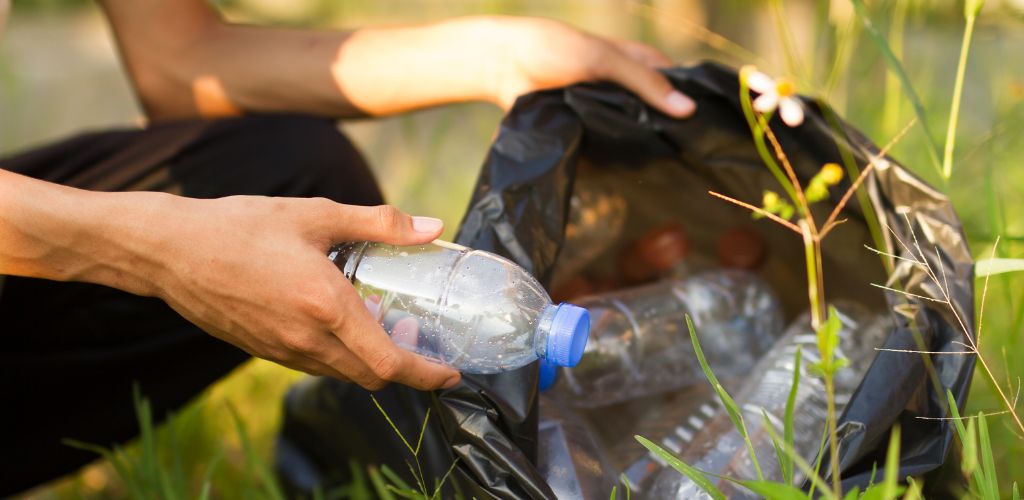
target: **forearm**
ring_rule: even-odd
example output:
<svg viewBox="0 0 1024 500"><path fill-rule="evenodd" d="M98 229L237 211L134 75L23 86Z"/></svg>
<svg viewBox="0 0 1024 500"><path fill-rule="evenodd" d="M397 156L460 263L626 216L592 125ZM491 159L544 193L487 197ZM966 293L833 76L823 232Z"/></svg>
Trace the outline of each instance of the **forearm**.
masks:
<svg viewBox="0 0 1024 500"><path fill-rule="evenodd" d="M504 33L509 23L486 17L456 19L428 25L362 29L351 33L257 27L226 24L207 6L186 2L171 6L160 0L107 0L104 5L116 31L121 51L146 109L153 119L279 111L298 112L336 117L387 115L423 107L469 100L496 100L494 84L500 77L499 61L503 61Z"/></svg>
<svg viewBox="0 0 1024 500"><path fill-rule="evenodd" d="M83 281L103 284L138 294L150 295L154 293L147 278L155 267L153 257L145 249L158 247L151 232L147 231L147 216L169 196L152 193L104 193L84 191L32 179L0 169L0 274L68 281Z"/></svg>
<svg viewBox="0 0 1024 500"><path fill-rule="evenodd" d="M233 107L247 111L294 111L332 116L387 115L424 107L461 101L493 99L491 82L495 82L499 69L495 63L501 44L495 43L502 25L487 18L464 18L430 25L363 29L351 33L303 31L224 25L217 30L204 51L197 55L192 69L193 81L201 75L216 75Z"/></svg>

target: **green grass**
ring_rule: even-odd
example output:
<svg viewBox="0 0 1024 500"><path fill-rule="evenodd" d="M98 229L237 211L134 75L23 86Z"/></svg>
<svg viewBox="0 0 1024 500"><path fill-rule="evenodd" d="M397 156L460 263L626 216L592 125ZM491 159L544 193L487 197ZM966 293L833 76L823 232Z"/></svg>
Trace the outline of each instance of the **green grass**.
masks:
<svg viewBox="0 0 1024 500"><path fill-rule="evenodd" d="M803 92L821 92L845 110L844 117L880 145L915 115L923 125L894 147L891 155L949 195L962 218L973 255L988 257L998 236L997 258L1024 259L1024 171L1019 164L1024 155L1024 76L1008 55L1016 54L1024 41L1022 16L1004 3L989 2L976 21L969 59L960 64L965 21L962 10L937 1L854 1L862 16L859 30L827 8L799 9L787 2L716 1L709 28L768 60L758 68L778 76L789 73L784 55L767 44L781 20L797 27L784 45L797 81L808 83ZM161 488L183 488L198 497L206 487L213 497L232 491L256 491L266 482L258 463L270 464L271 442L280 420L281 395L298 374L265 362L252 362L212 388L150 441L132 444L129 451L153 455L173 473ZM369 124L347 126L371 162L388 198L410 212L439 216L447 222L446 237L453 236L500 113L485 105L465 105ZM475 12L550 15L602 33L638 38L669 48L670 55L682 62L710 56L736 65L752 62L741 58L742 50L722 53L700 45L674 42L685 24L674 18L616 4L592 9L585 1L565 1L543 8L525 1L459 2L418 10L399 2L347 2L344 8L326 8L327 0L318 3L335 17L299 20L343 24L428 19ZM993 380L1015 397L1024 369L1021 329L1024 325L1024 273L1007 273L991 279L980 350L992 364L993 378L975 376L965 416L1003 410ZM957 434L967 450L962 472L973 479L970 494L1015 496L1014 480L1020 482L1024 468L1024 441L1003 414L958 422ZM40 492L42 497L85 498L127 495L153 469L140 468L135 479L119 479L112 461L93 466ZM357 467L364 494L370 487L385 498L391 470ZM237 1L229 2L234 16L271 19L256 3ZM933 131L955 129L955 147L941 148ZM798 54L808 60L794 62L793 47L817 46L820 50ZM248 437L243 440L227 402L235 408ZM16 69L0 63L5 81L17 78ZM960 102L958 124L949 119L952 102ZM787 457L785 443L789 438L784 431L778 456ZM907 483L906 496L918 491L919 483ZM819 39L807 41L800 33L818 34ZM814 466L794 459L793 467ZM883 484L891 484L882 464ZM874 29L868 29L862 18L869 18Z"/></svg>

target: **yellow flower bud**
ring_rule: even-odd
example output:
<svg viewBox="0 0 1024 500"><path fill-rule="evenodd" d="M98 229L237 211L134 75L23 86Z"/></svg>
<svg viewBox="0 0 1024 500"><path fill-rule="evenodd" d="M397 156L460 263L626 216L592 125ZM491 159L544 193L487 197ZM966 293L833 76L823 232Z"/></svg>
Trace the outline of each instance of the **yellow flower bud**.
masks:
<svg viewBox="0 0 1024 500"><path fill-rule="evenodd" d="M837 163L827 163L822 168L819 175L822 181L827 185L832 186L838 184L842 179L844 174L842 169Z"/></svg>
<svg viewBox="0 0 1024 500"><path fill-rule="evenodd" d="M772 191L765 191L763 195L763 207L769 210L778 205L780 200L778 194Z"/></svg>

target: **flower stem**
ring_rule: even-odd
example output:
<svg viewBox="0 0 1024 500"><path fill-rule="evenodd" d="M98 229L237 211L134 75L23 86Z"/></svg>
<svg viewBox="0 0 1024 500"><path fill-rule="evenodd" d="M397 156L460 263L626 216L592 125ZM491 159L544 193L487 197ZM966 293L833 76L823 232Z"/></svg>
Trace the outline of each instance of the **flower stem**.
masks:
<svg viewBox="0 0 1024 500"><path fill-rule="evenodd" d="M833 493L836 498L842 498L837 435L837 419L834 392L834 381L832 371L827 371L824 376L827 399L827 419L829 436L830 452L830 457Z"/></svg>
<svg viewBox="0 0 1024 500"><path fill-rule="evenodd" d="M807 276L808 294L809 299L812 325L813 330L817 331L823 323L824 319L822 312L823 311L822 302L823 297L818 293L821 288L818 271L818 264L819 258L816 254L816 246L814 237L805 219L801 219L799 223L802 233L804 243L805 259Z"/></svg>

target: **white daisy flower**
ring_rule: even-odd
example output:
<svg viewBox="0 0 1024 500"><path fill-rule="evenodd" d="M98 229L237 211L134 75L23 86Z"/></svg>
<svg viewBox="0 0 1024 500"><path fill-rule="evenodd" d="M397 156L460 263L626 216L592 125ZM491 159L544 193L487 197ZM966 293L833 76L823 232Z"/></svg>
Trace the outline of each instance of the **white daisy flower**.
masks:
<svg viewBox="0 0 1024 500"><path fill-rule="evenodd" d="M801 104L796 95L796 89L793 81L783 78L773 79L764 73L754 70L746 72L747 84L750 89L760 94L753 102L753 108L760 113L769 113L778 108L781 119L787 125L791 127L799 126L803 122L804 112Z"/></svg>

